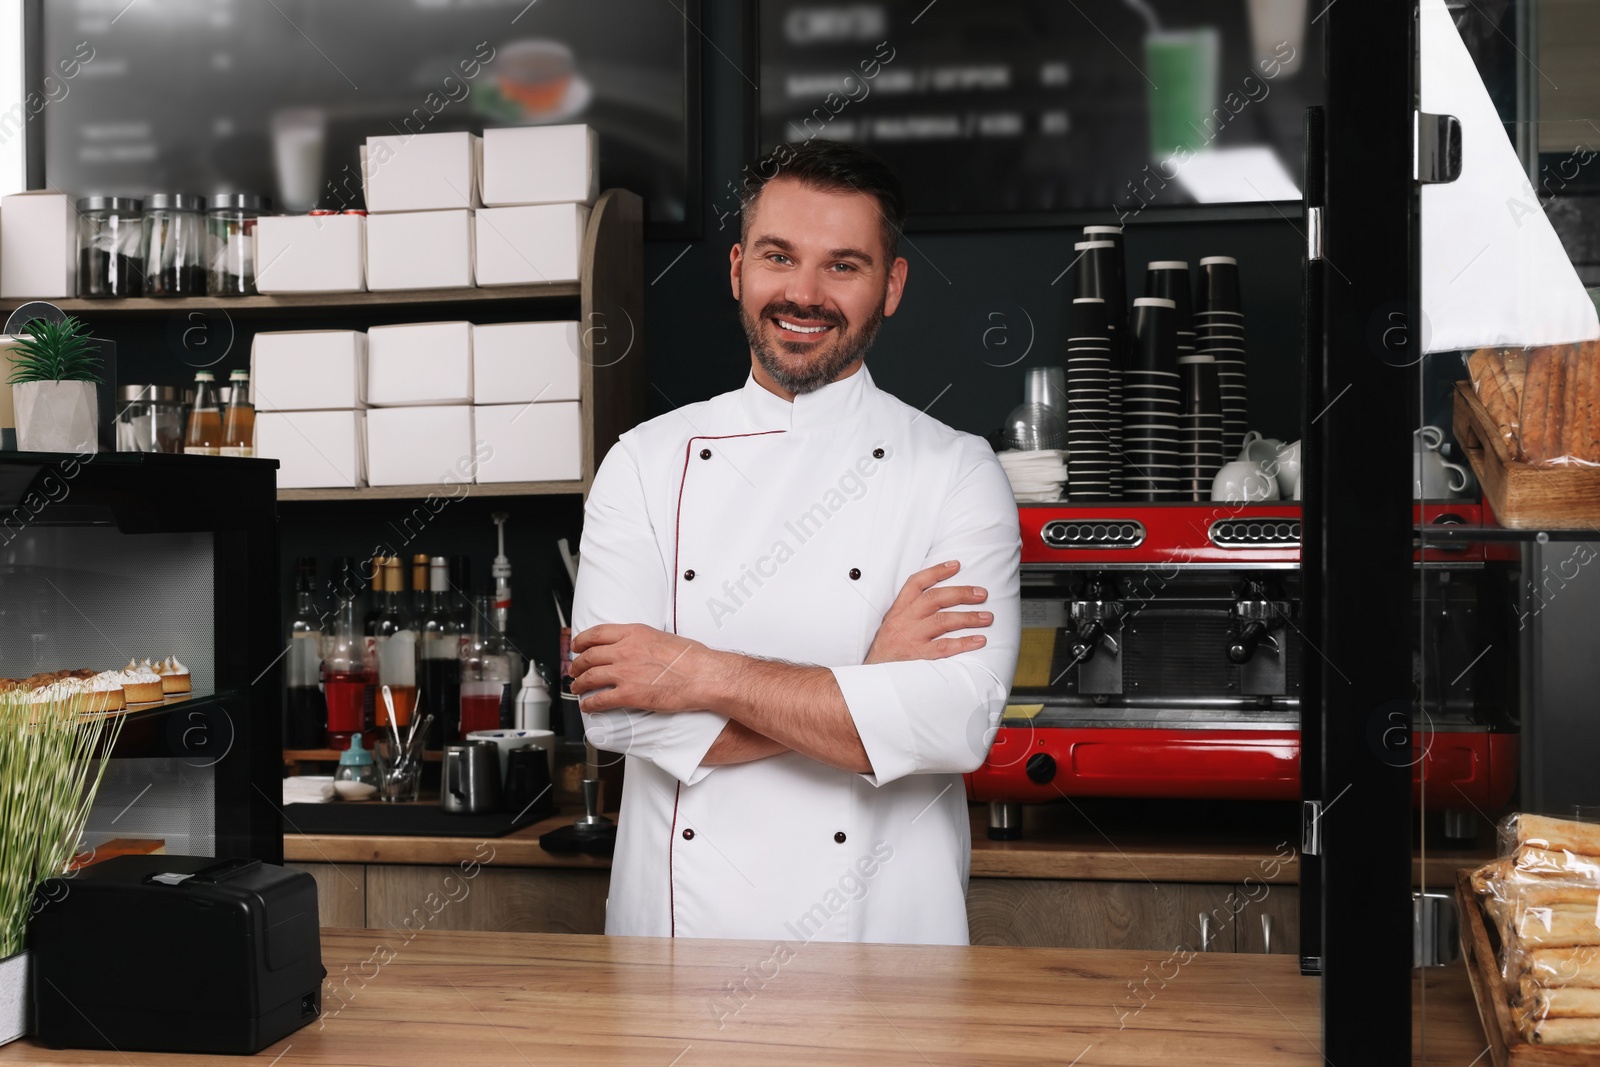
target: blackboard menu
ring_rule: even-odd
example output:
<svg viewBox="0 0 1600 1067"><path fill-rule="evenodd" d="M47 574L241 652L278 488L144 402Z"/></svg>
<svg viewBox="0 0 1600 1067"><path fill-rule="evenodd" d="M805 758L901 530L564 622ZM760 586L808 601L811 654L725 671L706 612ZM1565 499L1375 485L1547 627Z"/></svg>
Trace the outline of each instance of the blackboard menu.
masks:
<svg viewBox="0 0 1600 1067"><path fill-rule="evenodd" d="M824 138L865 144L891 164L905 183L913 217L984 217L1003 226L1007 216L1068 212L1121 216L1180 205L1290 200L1300 197L1302 109L1322 98L1318 11L1304 0L883 0L861 3L824 0L760 0L759 136L765 152L780 142Z"/></svg>

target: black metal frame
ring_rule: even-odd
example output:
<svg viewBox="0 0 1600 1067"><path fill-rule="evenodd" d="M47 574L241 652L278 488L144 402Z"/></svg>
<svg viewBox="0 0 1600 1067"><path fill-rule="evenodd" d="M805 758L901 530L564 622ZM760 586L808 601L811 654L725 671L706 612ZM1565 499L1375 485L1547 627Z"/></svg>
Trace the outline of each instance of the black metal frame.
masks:
<svg viewBox="0 0 1600 1067"><path fill-rule="evenodd" d="M196 766L215 766L215 843L218 857L247 857L282 863L281 782L281 656L276 461L141 453L103 453L83 458L48 453L0 452L0 514L8 515L33 492L46 501L29 525L111 525L126 534L197 532L213 534L215 696L129 714L111 757L175 757Z"/></svg>
<svg viewBox="0 0 1600 1067"><path fill-rule="evenodd" d="M1417 3L1388 0L1342 0L1324 9L1326 78L1323 263L1311 296L1322 326L1309 349L1306 507L1304 559L1315 572L1308 606L1320 669L1309 673L1315 711L1302 727L1321 750L1307 798L1321 801L1319 879L1302 887L1320 897L1323 1022L1322 1054L1332 1063L1407 1064L1411 1061L1411 655L1412 519L1410 470L1394 459L1407 453L1412 426L1410 372L1419 358L1413 160Z"/></svg>

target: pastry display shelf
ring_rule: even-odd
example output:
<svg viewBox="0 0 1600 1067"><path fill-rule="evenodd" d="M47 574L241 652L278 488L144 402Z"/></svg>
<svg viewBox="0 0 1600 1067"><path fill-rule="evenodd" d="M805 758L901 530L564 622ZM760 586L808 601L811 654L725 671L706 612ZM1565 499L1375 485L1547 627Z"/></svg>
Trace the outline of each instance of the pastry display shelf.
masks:
<svg viewBox="0 0 1600 1067"><path fill-rule="evenodd" d="M174 757L197 762L219 761L231 750L249 708L244 694L232 689L213 693L172 694L160 703L135 704L121 711L89 715L84 717L121 717L121 730L110 752L105 752L103 742L97 755L118 758L155 758Z"/></svg>
<svg viewBox="0 0 1600 1067"><path fill-rule="evenodd" d="M1430 525L1415 529L1420 540L1424 535L1428 542L1476 543L1563 542L1600 542L1600 528L1535 530L1506 528L1495 525Z"/></svg>
<svg viewBox="0 0 1600 1067"><path fill-rule="evenodd" d="M337 293L313 292L231 297L205 296L174 298L139 297L104 299L66 298L46 300L70 314L129 313L171 313L201 310L220 310L228 312L265 313L306 309L320 311L391 307L395 305L457 304L512 300L577 299L582 296L582 282L573 281L509 286ZM7 315L30 300L12 297L0 301L0 312Z"/></svg>

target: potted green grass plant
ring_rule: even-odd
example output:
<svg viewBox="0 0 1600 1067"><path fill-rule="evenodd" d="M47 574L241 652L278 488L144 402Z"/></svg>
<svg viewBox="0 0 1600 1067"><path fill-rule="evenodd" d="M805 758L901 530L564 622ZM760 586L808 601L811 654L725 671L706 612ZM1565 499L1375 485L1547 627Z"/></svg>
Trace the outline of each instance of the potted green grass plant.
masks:
<svg viewBox="0 0 1600 1067"><path fill-rule="evenodd" d="M0 1045L24 1035L31 1024L30 959L26 944L28 923L35 910L35 890L44 879L64 873L82 834L107 762L93 758L97 750L110 748L121 728L121 714L81 714L84 694L14 689L0 693Z"/></svg>
<svg viewBox="0 0 1600 1067"><path fill-rule="evenodd" d="M10 353L12 372L8 380L12 390L19 450L84 453L98 450L98 404L96 392L100 363L92 340L85 335L86 326L77 317L69 316L59 323L35 317L25 325Z"/></svg>

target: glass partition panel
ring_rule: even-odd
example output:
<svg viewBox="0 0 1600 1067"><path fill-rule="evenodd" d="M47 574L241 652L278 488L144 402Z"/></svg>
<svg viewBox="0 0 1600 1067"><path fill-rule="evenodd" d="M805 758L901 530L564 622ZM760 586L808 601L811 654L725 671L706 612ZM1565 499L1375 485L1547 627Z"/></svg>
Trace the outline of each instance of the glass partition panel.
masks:
<svg viewBox="0 0 1600 1067"><path fill-rule="evenodd" d="M1538 813L1569 821L1600 816L1593 766L1573 756L1595 744L1593 639L1573 644L1600 603L1585 564L1594 558L1600 515L1582 505L1587 486L1600 484L1600 429L1591 399L1600 377L1599 327L1589 286L1600 280L1600 63L1600 5L1564 0L1481 4L1423 0L1419 7L1418 231L1421 310L1418 362L1410 370L1412 491L1418 515L1413 614L1413 790L1418 973L1412 1031L1425 1062L1452 1062L1484 1045L1565 1044L1600 1026L1570 994L1600 947L1594 916L1600 885L1570 849L1546 870L1491 869L1484 866L1517 846L1519 836L1497 837L1496 826L1510 813ZM1531 954L1559 945L1576 973L1542 973ZM1476 969L1484 997L1473 1011L1461 970ZM1522 825L1524 845L1560 833ZM1507 1030L1493 1012L1494 999L1512 1008ZM1560 882L1565 903L1549 907L1550 882ZM1457 960L1455 922L1467 951ZM1563 928L1562 907L1573 910L1571 929ZM1477 892L1465 879L1480 872Z"/></svg>

